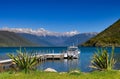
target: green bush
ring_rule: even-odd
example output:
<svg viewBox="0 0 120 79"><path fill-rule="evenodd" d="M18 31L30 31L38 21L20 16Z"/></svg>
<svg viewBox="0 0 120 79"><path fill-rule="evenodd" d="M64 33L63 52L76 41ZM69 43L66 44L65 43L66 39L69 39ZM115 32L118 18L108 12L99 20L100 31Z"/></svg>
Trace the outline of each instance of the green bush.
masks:
<svg viewBox="0 0 120 79"><path fill-rule="evenodd" d="M92 66L90 67L100 70L112 70L115 63L114 56L114 47L112 47L112 51L110 55L109 54L107 50L105 49L98 50L100 49L98 49L97 53L94 54L91 61Z"/></svg>
<svg viewBox="0 0 120 79"><path fill-rule="evenodd" d="M36 56L33 56L32 53L27 53L27 52L24 48L23 52L20 47L20 50L17 50L17 55L12 54L8 54L8 55L12 60L13 58L13 63L14 61L17 67L15 67L19 69L17 70L24 70L26 74L27 73L29 72L29 71L34 69L36 64L37 64L37 60Z"/></svg>

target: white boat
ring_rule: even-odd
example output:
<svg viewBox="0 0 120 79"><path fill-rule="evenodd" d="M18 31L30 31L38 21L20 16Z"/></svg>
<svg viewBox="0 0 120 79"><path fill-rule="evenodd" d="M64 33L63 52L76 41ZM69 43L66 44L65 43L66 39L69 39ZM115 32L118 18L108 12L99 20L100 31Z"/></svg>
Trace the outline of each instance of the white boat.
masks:
<svg viewBox="0 0 120 79"><path fill-rule="evenodd" d="M79 58L80 51L78 47L76 46L69 46L67 49L66 53L64 53L64 58L74 58L72 59L76 58Z"/></svg>

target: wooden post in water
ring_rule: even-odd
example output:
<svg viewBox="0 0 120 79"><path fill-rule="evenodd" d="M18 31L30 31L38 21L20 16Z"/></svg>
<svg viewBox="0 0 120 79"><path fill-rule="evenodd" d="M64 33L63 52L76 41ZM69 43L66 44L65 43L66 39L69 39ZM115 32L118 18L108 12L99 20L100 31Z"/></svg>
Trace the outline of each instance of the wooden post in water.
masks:
<svg viewBox="0 0 120 79"><path fill-rule="evenodd" d="M4 71L3 70L3 64L0 63L0 72Z"/></svg>

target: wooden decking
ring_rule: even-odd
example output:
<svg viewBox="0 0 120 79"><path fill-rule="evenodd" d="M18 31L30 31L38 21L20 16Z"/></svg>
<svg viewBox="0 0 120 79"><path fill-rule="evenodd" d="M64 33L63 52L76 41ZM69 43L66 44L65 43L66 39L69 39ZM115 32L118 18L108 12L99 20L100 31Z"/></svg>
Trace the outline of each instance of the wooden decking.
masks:
<svg viewBox="0 0 120 79"><path fill-rule="evenodd" d="M64 54L54 54L50 53L52 54L40 54L36 55L37 59L40 60L59 60L57 59L61 60L59 59L64 59Z"/></svg>
<svg viewBox="0 0 120 79"><path fill-rule="evenodd" d="M72 58L67 57L69 56L65 56L68 54L64 53L50 53L48 54L39 54L33 55L33 57L36 56L39 62L40 61L53 60L60 60L68 58L69 59L74 59L74 57ZM10 66L12 64L13 60L11 59L7 59L3 60L0 60L0 71L2 69L6 69L6 67L9 68L6 66Z"/></svg>
<svg viewBox="0 0 120 79"><path fill-rule="evenodd" d="M60 59L64 59L64 54L37 54L36 56L38 60L55 60L58 59L56 60ZM5 60L0 60L0 64L2 64L11 63L12 61L12 59L7 59Z"/></svg>

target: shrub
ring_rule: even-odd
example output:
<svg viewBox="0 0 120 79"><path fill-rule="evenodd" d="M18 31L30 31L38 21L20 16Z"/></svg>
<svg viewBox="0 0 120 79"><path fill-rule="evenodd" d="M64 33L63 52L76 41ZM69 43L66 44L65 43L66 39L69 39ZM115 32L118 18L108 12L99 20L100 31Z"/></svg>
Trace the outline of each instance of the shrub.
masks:
<svg viewBox="0 0 120 79"><path fill-rule="evenodd" d="M100 70L112 70L115 63L114 56L114 47L112 47L112 51L110 55L106 49L102 49L100 50L98 49L97 53L96 53L93 55L91 63L93 65L90 67Z"/></svg>
<svg viewBox="0 0 120 79"><path fill-rule="evenodd" d="M19 70L24 70L25 72L26 73L27 73L31 70L35 69L35 65L37 64L37 60L36 56L32 56L32 53L27 53L27 52L24 48L23 53L20 47L20 50L17 50L17 55L12 54L8 54L8 55L12 60L13 58L13 63L14 61L16 65Z"/></svg>

